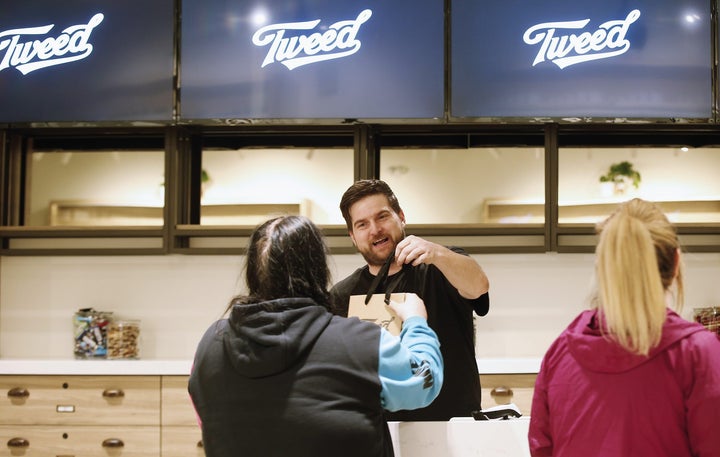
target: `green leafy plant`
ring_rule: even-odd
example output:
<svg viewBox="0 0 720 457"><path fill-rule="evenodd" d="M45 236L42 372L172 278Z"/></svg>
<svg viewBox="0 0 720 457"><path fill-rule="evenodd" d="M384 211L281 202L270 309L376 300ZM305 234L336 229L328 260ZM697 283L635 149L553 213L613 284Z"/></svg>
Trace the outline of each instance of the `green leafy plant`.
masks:
<svg viewBox="0 0 720 457"><path fill-rule="evenodd" d="M636 170L634 168L633 164L627 161L623 161L611 165L607 173L599 177L600 182L607 182L620 183L626 180L630 181L637 190L639 186L642 178L640 173Z"/></svg>

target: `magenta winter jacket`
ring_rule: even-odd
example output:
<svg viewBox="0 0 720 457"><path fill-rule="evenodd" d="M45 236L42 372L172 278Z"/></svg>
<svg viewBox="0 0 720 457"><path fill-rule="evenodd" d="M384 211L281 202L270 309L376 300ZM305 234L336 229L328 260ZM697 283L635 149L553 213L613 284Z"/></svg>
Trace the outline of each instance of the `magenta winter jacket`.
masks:
<svg viewBox="0 0 720 457"><path fill-rule="evenodd" d="M668 309L661 343L646 357L631 354L601 335L596 310L588 310L579 315L550 347L545 356L536 382L530 420L529 443L532 456L581 457L601 456L616 457L649 457L720 456L720 338L697 323L687 321Z"/></svg>

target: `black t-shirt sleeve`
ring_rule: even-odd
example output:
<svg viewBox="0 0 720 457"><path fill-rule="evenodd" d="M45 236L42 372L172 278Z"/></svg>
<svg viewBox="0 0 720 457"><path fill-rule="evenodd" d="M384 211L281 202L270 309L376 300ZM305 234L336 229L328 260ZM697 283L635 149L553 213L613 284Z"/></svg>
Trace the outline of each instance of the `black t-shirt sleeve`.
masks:
<svg viewBox="0 0 720 457"><path fill-rule="evenodd" d="M489 311L489 291L476 299L471 301L472 307L475 313L479 316L485 316Z"/></svg>

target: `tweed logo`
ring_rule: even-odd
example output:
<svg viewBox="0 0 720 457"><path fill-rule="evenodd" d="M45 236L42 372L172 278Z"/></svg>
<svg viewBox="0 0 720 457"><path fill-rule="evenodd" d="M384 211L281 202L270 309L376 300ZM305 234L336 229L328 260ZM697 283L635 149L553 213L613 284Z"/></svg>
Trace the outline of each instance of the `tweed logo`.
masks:
<svg viewBox="0 0 720 457"><path fill-rule="evenodd" d="M103 21L104 16L101 12L93 16L87 24L81 24L67 27L56 37L46 35L54 28L54 24L36 27L12 29L0 32L0 53L4 52L0 60L0 71L13 67L25 75L36 70L52 66L64 64L80 60L89 56L93 50L93 45L89 42L92 31Z"/></svg>
<svg viewBox="0 0 720 457"><path fill-rule="evenodd" d="M630 49L631 43L625 38L630 25L637 21L641 14L640 10L635 9L628 14L625 19L608 21L601 24L596 31L585 31L581 33L561 34L567 30L583 30L591 19L562 22L548 22L535 25L527 29L523 36L524 42L529 45L541 44L532 66L534 66L547 60L562 69L569 66L589 61L614 57L625 53Z"/></svg>
<svg viewBox="0 0 720 457"><path fill-rule="evenodd" d="M365 9L355 19L336 22L325 28L323 32L316 32L308 35L300 34L290 35L294 32L315 29L321 21L320 19L305 22L283 23L273 24L265 26L256 31L252 38L252 43L258 47L269 46L267 54L262 63L261 68L276 62L280 63L291 70L298 67L318 62L346 57L358 52L361 46L361 41L356 38L361 27L372 15L371 9Z"/></svg>

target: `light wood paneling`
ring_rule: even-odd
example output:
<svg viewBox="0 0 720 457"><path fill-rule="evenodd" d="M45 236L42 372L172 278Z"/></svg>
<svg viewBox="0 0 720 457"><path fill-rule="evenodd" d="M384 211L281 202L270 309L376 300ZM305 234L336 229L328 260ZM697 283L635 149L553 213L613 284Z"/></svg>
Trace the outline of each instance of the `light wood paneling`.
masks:
<svg viewBox="0 0 720 457"><path fill-rule="evenodd" d="M160 417L160 376L0 376L0 424L89 425L159 425Z"/></svg>
<svg viewBox="0 0 720 457"><path fill-rule="evenodd" d="M524 417L530 414L536 374L482 374L480 377L482 392L482 408L488 408L496 406L501 404L514 403L520 410Z"/></svg>
<svg viewBox="0 0 720 457"><path fill-rule="evenodd" d="M56 456L68 457L72 456L93 457L156 457L160 455L160 435L158 426L125 426L119 427L99 426L53 426L37 425L13 426L5 425L0 427L0 457L43 457Z"/></svg>
<svg viewBox="0 0 720 457"><path fill-rule="evenodd" d="M188 391L188 376L163 376L162 381L162 426L173 425L194 426L199 428L197 417L194 411Z"/></svg>
<svg viewBox="0 0 720 457"><path fill-rule="evenodd" d="M193 426L162 426L162 433L161 441L162 451L162 457L204 457L205 455L202 445L202 434L199 425Z"/></svg>

